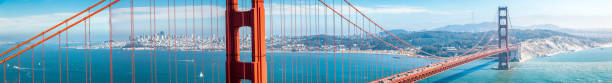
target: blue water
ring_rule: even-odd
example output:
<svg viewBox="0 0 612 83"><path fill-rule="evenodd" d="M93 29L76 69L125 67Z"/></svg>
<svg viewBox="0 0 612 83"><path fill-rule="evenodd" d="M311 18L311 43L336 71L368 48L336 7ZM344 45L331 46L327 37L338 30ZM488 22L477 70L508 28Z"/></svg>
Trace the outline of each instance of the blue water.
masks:
<svg viewBox="0 0 612 83"><path fill-rule="evenodd" d="M558 83L612 83L612 48L595 48L579 51L559 54L549 57L535 58L522 62L511 64L512 70L503 71L491 69L497 66L497 62L489 60L480 60L458 67L421 81L419 82L426 83L434 82L439 83L497 83L501 82L510 83L544 83L542 82L551 83L549 82Z"/></svg>
<svg viewBox="0 0 612 83"><path fill-rule="evenodd" d="M276 52L274 53L267 53L268 69L268 76L269 82L285 82L289 83L302 82L368 82L376 79L405 71L426 65L434 61L420 58L415 58L399 55L370 54L358 53L315 53L293 52ZM61 56L57 45L46 45L44 52L41 47L34 48L33 58L31 51L26 52L6 63L6 77L0 75L0 80L5 78L9 82L22 82L29 83L33 81L38 82L42 82L44 73L44 81L54 83L62 81L63 82L82 83L86 81L86 70L90 69L91 77L89 81L106 83L110 81L110 58L108 49L101 49L91 50L91 57L86 56L87 50L81 49L68 49L68 53L66 56L66 48L61 48ZM156 77L157 82L165 83L170 82L184 83L193 82L203 82L216 83L225 81L225 52L178 51L169 51L166 49L161 49L156 52L157 56L152 58L150 50L135 50L135 81L139 83L145 82L154 82ZM119 83L131 82L131 50L113 49L113 81ZM242 52L241 60L246 61L250 61L250 53ZM86 64L88 59L92 63ZM5 50L9 47L5 47L0 50ZM60 56L62 61L60 66ZM153 63L157 63L157 68ZM88 64L92 68L87 68ZM5 74L3 69L1 74ZM199 76L201 71L202 77Z"/></svg>
<svg viewBox="0 0 612 83"><path fill-rule="evenodd" d="M597 48L576 52L559 54L551 57L537 58L518 63L512 63L513 70L502 71L491 69L497 66L497 62L490 60L478 60L428 78L418 82L457 83L470 83L479 82L483 83L498 82L520 82L524 83L545 82L612 82L612 58L611 54L612 48L601 49ZM432 60L396 55L368 54L358 53L310 53L288 52L267 53L268 67L268 76L269 82L285 82L289 83L302 82L366 82L425 65ZM43 81L43 72L46 81L51 83L64 82L81 83L85 82L86 68L91 70L91 81L106 83L110 80L109 62L110 58L108 49L91 50L91 58L85 55L87 50L68 49L68 58L66 58L66 49L62 48L61 63L62 73L60 77L60 59L58 46L48 45L43 52L40 47L34 48L34 59L29 51L9 61L2 70L0 78L12 83L20 81L26 83ZM152 58L150 50L135 50L135 81L139 83L148 82L154 82L156 78L159 83L176 82L180 83L195 82L217 83L225 81L225 52L175 51L170 51L163 49L157 51L157 57ZM113 76L114 82L121 83L131 82L131 50L114 49L113 54ZM242 53L242 60L250 61L249 53ZM87 60L91 60L91 69L86 67ZM18 61L22 61L20 70L14 66L19 65ZM1 50L6 50L7 46L2 46ZM157 64L156 68L152 62ZM157 72L157 77L153 74Z"/></svg>

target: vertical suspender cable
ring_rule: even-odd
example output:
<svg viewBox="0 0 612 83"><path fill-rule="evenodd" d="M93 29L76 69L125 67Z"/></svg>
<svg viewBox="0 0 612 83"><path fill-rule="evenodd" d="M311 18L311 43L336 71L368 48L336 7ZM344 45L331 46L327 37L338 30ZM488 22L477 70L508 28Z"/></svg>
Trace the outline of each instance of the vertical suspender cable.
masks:
<svg viewBox="0 0 612 83"><path fill-rule="evenodd" d="M40 42L30 46L30 47L24 49L24 50L17 52L19 53L14 54L11 56L1 61L0 62L1 63L3 63L9 60L22 53L32 48L49 39L50 38L45 38L47 39L42 40L42 42ZM38 35L41 35L51 30L52 29L48 29L48 30ZM63 22L57 25L56 26L56 27L62 24L65 24L65 22ZM76 15L72 17L71 18L75 17L79 15L81 14L79 14L77 15ZM20 46L20 45L16 46L13 48L16 48ZM60 32L66 31L64 30L60 30ZM54 36L58 35L56 34L52 35ZM26 42L21 43L24 44L28 42ZM10 50L8 51L4 51L7 52L12 51ZM79 23L80 23L80 21L76 21ZM104 1L99 2L98 4L102 2ZM88 8L89 9L92 7ZM36 38L35 36L34 38Z"/></svg>
<svg viewBox="0 0 612 83"><path fill-rule="evenodd" d="M170 0L167 0L167 23L168 27L166 28L169 30L165 31L169 33L166 35L166 39L168 40L165 41L170 41L169 39L173 39L175 38L171 38L171 25L170 8L171 10L170 5L171 7L170 2ZM168 46L169 45L167 50L168 52L168 75L169 75L168 77L169 83L173 82L172 81L172 74L171 69L172 71L171 64L171 59L170 57L172 56L171 52L172 54L172 49L174 49L170 46L173 46L172 42L168 42Z"/></svg>
<svg viewBox="0 0 612 83"><path fill-rule="evenodd" d="M189 19L188 12L188 5L187 7L188 0L184 0L184 17L186 17L182 19L184 19L185 27L184 25L185 29L183 30L185 30L184 37L182 38L187 39L182 41L187 43L189 43L187 42L191 40L187 40L189 36L188 27L188 17ZM189 83L189 63L185 63L184 66L185 64L185 77L186 75L185 80L186 82L184 83ZM187 59L189 54L190 54L189 45L185 45L183 49L181 50L185 51L185 55L183 55L184 59Z"/></svg>
<svg viewBox="0 0 612 83"><path fill-rule="evenodd" d="M173 19L172 17L173 21L173 43L172 45L174 49L173 50L173 55L174 61L173 59L174 69L174 82L177 83L178 83L178 78L177 65L177 61L176 56L177 58L177 52L176 54L178 47L177 45L176 47L176 42L177 38L176 33L177 35L176 30L177 25L176 20L176 0L173 0L173 15L172 13Z"/></svg>
<svg viewBox="0 0 612 83"><path fill-rule="evenodd" d="M344 51L343 49L345 48L340 48L340 59L341 67L340 65L341 71L340 71L341 73L341 77L339 77L343 80L340 81L343 83L345 83L343 79L345 78L344 77L344 54L345 56ZM343 41L345 38L343 29L344 27L344 25L341 21L340 26L340 36L339 34L340 40L340 46L342 46L347 47L345 46L344 45L344 41ZM339 4L340 10L340 14L341 14L345 11L342 9L344 9L341 3Z"/></svg>
<svg viewBox="0 0 612 83"><path fill-rule="evenodd" d="M53 27L44 31L33 37L23 42L18 45L13 47L10 49L6 51L1 54L0 55L1 56L21 46L29 42L34 39L39 37L44 34L58 27L63 24L64 24L70 20L73 20L71 19L75 18L80 15L86 11L88 11L94 7L100 4L106 0L103 0L99 2L80 12L63 21L62 22L57 24Z"/></svg>
<svg viewBox="0 0 612 83"><path fill-rule="evenodd" d="M172 59L169 57L172 57L172 50L174 45L173 42L168 42L168 70L168 83L172 83ZM168 17L167 16L168 22L168 31L165 32L169 32L168 33L165 38L169 40L165 40L167 41L171 41L169 39L170 39L174 40L175 39L171 36L172 32L172 28L171 30L172 24L170 23L172 18L170 18L170 0L168 0L168 13L167 11Z"/></svg>
<svg viewBox="0 0 612 83"><path fill-rule="evenodd" d="M68 46L69 48L68 44L69 46L68 33L70 31L66 31L65 34L65 41L66 39L65 44L65 48L66 54L65 52L66 56L65 55L66 60L65 63L66 61L66 83L69 83L70 78L69 75L69 59L68 61L69 55L68 57L69 53L68 49L69 51Z"/></svg>
<svg viewBox="0 0 612 83"><path fill-rule="evenodd" d="M269 40L270 42L268 43L273 44L274 44L274 40L275 40L273 33L274 33L274 23L273 23L274 21L273 16L274 14L273 9L274 11L273 6L272 0L267 1L270 3L268 3L269 8L267 9L270 9L268 13L270 14L269 16L270 22L268 22L270 27L270 33L268 38L270 38ZM272 83L276 82L275 81L275 77L274 79L275 73L275 71L274 71L276 67L274 64L274 59L273 61L274 57L273 59L274 56L272 55L274 51L274 46L271 46L270 52L271 51L269 54L270 54L270 60L269 58L270 63L268 64L270 64L273 71L271 72L272 74L271 73L271 78L270 78Z"/></svg>
<svg viewBox="0 0 612 83"><path fill-rule="evenodd" d="M18 58L17 63L19 64L16 66L20 68L17 68L18 72L18 83L21 83L21 66L22 68L21 63L21 56L18 56Z"/></svg>
<svg viewBox="0 0 612 83"><path fill-rule="evenodd" d="M32 78L31 79L32 83L35 83L35 79L34 81L35 76L34 67L35 69L34 60L34 49L30 50L31 52L31 66L32 68L31 73L32 77L31 75Z"/></svg>
<svg viewBox="0 0 612 83"><path fill-rule="evenodd" d="M154 46L155 41L153 37L152 37L154 33L152 30L153 30L153 26L152 19L153 21L152 15L153 11L152 13L152 0L147 0L149 1L148 8L148 14L149 28L148 26L149 33L146 37L147 40L150 40L148 41L149 45L148 44L149 48L153 48ZM154 50L149 50L149 75L148 75L151 80L153 79L153 55Z"/></svg>
<svg viewBox="0 0 612 83"><path fill-rule="evenodd" d="M192 45L193 43L192 48L191 46L193 52L192 53L192 57L193 63L192 61L193 69L193 73L197 73L195 72L197 67L196 64L196 57L195 59L196 51L195 53L197 45L195 37L196 35L196 26L195 26L196 24L195 19L196 21L195 12L196 12L195 9L195 0L192 0L192 18L191 16L192 22L192 33L191 37L192 35L191 39ZM194 77L194 81L193 81L194 83L197 82L195 78L197 76L192 76Z"/></svg>
<svg viewBox="0 0 612 83"><path fill-rule="evenodd" d="M305 4L304 5L303 11L306 12L302 15L306 18L305 27L306 25L306 35L302 36L306 39L310 39L307 37L310 36L311 27L309 25L311 20L308 15L309 15L308 8L307 10L309 3L309 1L304 0ZM310 76L310 72L311 70L307 68L310 67L308 63L311 61L304 60L302 61L306 61L302 64L307 65L303 67L303 71L306 72L306 78L305 78L307 83L311 81L310 78L311 78ZM312 57L312 52L310 52L311 50L309 48L309 43L310 45L312 41L306 41L305 47L306 51L309 55L308 56Z"/></svg>
<svg viewBox="0 0 612 83"><path fill-rule="evenodd" d="M215 45L216 45L214 40L216 40L213 38L217 38L215 36L215 34L213 34L213 7L214 7L213 0L210 0L210 6L209 4L210 10L210 16L209 14L210 18L209 17L210 21L210 34L211 36L210 41L211 45L209 45L211 48L211 59L210 57L211 61L211 67L209 68L211 71L211 75L209 76L213 77L211 79L211 83L214 83L215 81L216 75L214 75L214 67L215 63L214 65L216 59L213 59L213 58L215 54L214 55L215 49L214 51Z"/></svg>
<svg viewBox="0 0 612 83"><path fill-rule="evenodd" d="M349 43L349 47L348 49L349 51L348 58L347 58L349 62L348 61L349 67L348 69L349 73L349 82L353 82L357 80L356 79L352 77L356 75L354 71L354 70L357 70L352 67L355 67L354 62L355 64L353 57L357 54L352 54L352 52L356 51L352 48L355 48L356 42L357 41L350 41L350 40L354 40L356 35L355 29L351 30L350 28L353 28L357 25L354 25L348 28L349 31L347 32L349 33L347 37L348 37L348 38L350 42L347 43ZM350 17L352 13L353 14L351 10L347 10L348 12L348 14ZM357 21L359 21L355 18L354 20ZM352 16L355 17L357 16Z"/></svg>
<svg viewBox="0 0 612 83"><path fill-rule="evenodd" d="M113 80L113 66L112 53L113 51L112 46L113 48L112 44L114 41L112 39L112 31L113 33L112 28L112 7L109 6L109 33L110 31L109 40L110 38L109 43L110 51L109 49L110 56L109 60L110 64L109 63L110 69L109 67L110 75L110 83L111 83L115 82Z"/></svg>
<svg viewBox="0 0 612 83"><path fill-rule="evenodd" d="M301 37L299 35L298 38L304 38L307 37L303 34L307 32L306 30L302 30L307 28L304 27L304 23L305 19L303 18L304 16L304 10L302 9L303 7L304 9L304 4L302 3L300 4L299 4L298 8L301 8L300 10L301 10L300 13L298 13L300 17L300 32L299 30ZM301 68L300 70L303 72L306 72L306 76L308 73L307 71L304 71L305 64L300 64L303 63L304 63L304 61L299 59L295 59L297 60L295 61L300 60L299 63L295 63L298 64L302 67ZM300 73L300 82L304 82L304 74L302 73ZM306 55L302 55L302 56L306 56L309 54L304 54ZM303 47L299 47L300 51L302 48ZM307 44L307 41L303 42ZM304 47L307 47L307 45L304 45ZM298 57L300 56L295 56ZM303 51L302 53L304 53Z"/></svg>
<svg viewBox="0 0 612 83"><path fill-rule="evenodd" d="M199 0L201 1L200 4L200 13L201 19L200 17L201 23L201 39L202 43L201 41L200 44L204 43L205 39L206 41L205 37L204 24L204 0ZM203 47L199 49L201 49L201 63L202 69L199 71L201 71L200 75L201 74L203 73L205 68L204 63L205 65L204 60L205 62L204 58L205 60L204 53L205 55L205 50ZM203 77L202 83L205 83L205 80L203 76L202 79ZM212 34L212 30L211 30L211 34ZM213 28L209 28L211 29L212 29ZM210 76L212 76L211 74ZM212 23L211 24L212 26Z"/></svg>
<svg viewBox="0 0 612 83"><path fill-rule="evenodd" d="M6 83L7 83L6 76L6 65L8 64L2 64L3 66L3 82Z"/></svg>
<svg viewBox="0 0 612 83"><path fill-rule="evenodd" d="M215 13L215 17L217 18L215 22L216 24L216 32L217 36L221 36L219 35L222 34L219 30L220 30L219 27L220 23L219 23L221 18L219 16L219 11L220 7L216 7L215 10L216 8ZM217 60L216 58L217 62L216 61L217 65L217 72L216 79L217 77L217 82L220 82L221 77L220 74L221 68L220 70L221 66L220 66L221 61L219 56L221 55L217 54ZM220 47L219 44L224 40L221 40L217 38L214 39L217 40L218 40L215 45L217 46L215 47ZM217 0L215 0L216 6L219 6L219 1ZM217 48L217 50L221 50L223 48Z"/></svg>
<svg viewBox="0 0 612 83"><path fill-rule="evenodd" d="M86 48L85 55L85 59L86 57L85 61L86 65L85 63L85 83L88 83L87 78L88 80L88 70L87 72L89 64L87 64L88 60L87 58L89 57L87 55L90 53L86 50L89 50L89 48L85 47ZM87 44L88 35L87 32L87 28L89 21L90 20L85 20L84 23L85 21L84 26L84 41L82 42L85 42L85 46L87 46L88 42Z"/></svg>
<svg viewBox="0 0 612 83"><path fill-rule="evenodd" d="M135 53L134 55L135 50L134 43L134 14L133 16L134 12L134 7L133 9L134 3L133 5L134 1L135 0L130 0L130 42L131 46L130 44L131 50L131 74L132 74L131 78L131 82L134 83L135 83L135 64L134 57Z"/></svg>
<svg viewBox="0 0 612 83"><path fill-rule="evenodd" d="M157 20L156 15L156 2L157 1L153 0L152 4L153 2L153 33L154 31L153 38L154 42L153 44L154 48L153 46L154 54L153 54L154 59L153 64L154 64L153 68L154 66L154 72L153 74L154 78L154 82L156 83L158 82L157 77L157 48L158 46L156 45L158 41L159 42L157 38L157 33L156 18Z"/></svg>
<svg viewBox="0 0 612 83"><path fill-rule="evenodd" d="M333 56L334 70L331 71L334 71L334 76L333 80L334 78L334 83L337 83L337 70L338 68L336 58L336 54L338 46L336 45L337 43L336 44L337 40L335 39L339 37L337 36L336 35L336 18L334 15L332 18L333 25L333 29L332 27L333 31L332 30L333 34L333 36L332 34L333 40L332 38L333 42L334 51ZM336 6L335 1L332 1L332 4L335 8Z"/></svg>
<svg viewBox="0 0 612 83"><path fill-rule="evenodd" d="M45 45L43 42L41 46L42 48L42 54L43 60L42 58L43 67L43 71L42 69L43 72L43 76L42 74L43 78L43 83L46 83L46 64L45 49ZM43 39L45 39L45 35L43 33L42 38Z"/></svg>
<svg viewBox="0 0 612 83"><path fill-rule="evenodd" d="M285 13L286 15L285 9L286 11L285 6L287 5L283 2L285 2L285 0L281 0L281 8L280 6L281 12L281 26L280 24L281 28L281 38L282 36L281 40L282 44L281 42L281 51L287 51L283 48L286 44L286 38L285 40L286 36L285 34L286 26L285 22L286 23L285 21L287 19L284 17L286 17ZM281 55L285 59L281 59L283 60L282 69L284 70L280 73L282 73L281 76L282 77L281 81L284 83L286 82L286 78L287 74L286 76L287 70L288 70L286 66L287 62L287 56Z"/></svg>
<svg viewBox="0 0 612 83"><path fill-rule="evenodd" d="M119 1L120 0L115 0L115 1L98 10L92 14L89 15L85 17L78 21L77 21L69 26L68 26L65 28L42 40L30 46L29 47L22 50L15 54L14 54L11 56L7 58L2 60L1 62L0 60L0 63L4 63L9 60L28 50L42 43L43 42L44 42L55 36L56 36L62 32L63 32L79 23L83 21L84 20L85 20L98 13L104 9L108 8L109 7L115 3ZM58 38L60 41L62 40Z"/></svg>
<svg viewBox="0 0 612 83"><path fill-rule="evenodd" d="M329 45L330 39L330 37L333 37L333 34L329 34L328 32L328 28L326 27L330 26L328 24L328 19L329 21L328 17L327 12L328 14L328 10L326 10L322 13L326 13L322 15L324 15L324 22L323 22L325 29L324 27L324 32L326 33L322 34L325 36L325 45L329 46L330 44ZM329 76L328 74L329 68L329 55L326 55L325 68L326 66L325 71L325 82L328 83L329 83L329 78L328 80ZM331 47L329 47L325 49L326 53L328 53L332 50ZM326 36L327 35L329 36Z"/></svg>
<svg viewBox="0 0 612 83"><path fill-rule="evenodd" d="M292 16L293 14L293 34L292 32L293 38L292 36L294 44L297 44L297 39L298 39L301 32L298 32L300 26L298 26L298 20L300 20L298 16L300 12L298 11L300 6L298 3L299 0L294 0L293 3L293 8L292 6L293 11ZM298 73L301 77L301 73L297 72L299 71L298 68L299 67L298 60L298 56L293 56L293 73L292 78L294 78L293 82L298 82ZM296 50L295 55L299 54L299 49L296 49L296 47L294 47L294 50Z"/></svg>
<svg viewBox="0 0 612 83"><path fill-rule="evenodd" d="M91 24L93 20L92 21L89 17L88 19L89 20L88 25L88 32L87 30L88 37L87 41L88 43L87 47L88 49L87 51L89 52L87 56L88 56L87 60L88 62L86 63L90 65L88 65L88 70L86 70L90 72L90 73L88 77L88 82L91 83L92 79L91 81L91 74L94 72L91 72L92 68L91 69L92 64L91 63L92 60L91 57L92 59L91 54L91 48L90 50L91 46ZM91 13L92 15L91 11L88 11L90 15Z"/></svg>
<svg viewBox="0 0 612 83"><path fill-rule="evenodd" d="M62 68L61 64L62 66L61 57L62 54L61 43L62 45L61 40L61 35L62 37L61 32L58 37L58 55L59 59L58 57L59 65L58 63L59 67L58 66L59 70L59 74L60 72L59 77L59 82L62 83L62 74L63 70L62 72Z"/></svg>
<svg viewBox="0 0 612 83"><path fill-rule="evenodd" d="M349 41L345 42L349 45L346 46L348 52L346 53L348 61L348 80L349 78L348 82L352 82L353 80L353 71L352 73L353 68L352 67L353 63L352 58L354 54L351 54L354 43L355 42L350 40L352 40L355 33L350 34L352 33L350 32L354 32L350 29L354 26L352 26L349 24L347 24L346 30L347 36L346 36ZM347 13L348 16L350 20L351 18L351 12L352 14L351 10L347 10L346 9Z"/></svg>

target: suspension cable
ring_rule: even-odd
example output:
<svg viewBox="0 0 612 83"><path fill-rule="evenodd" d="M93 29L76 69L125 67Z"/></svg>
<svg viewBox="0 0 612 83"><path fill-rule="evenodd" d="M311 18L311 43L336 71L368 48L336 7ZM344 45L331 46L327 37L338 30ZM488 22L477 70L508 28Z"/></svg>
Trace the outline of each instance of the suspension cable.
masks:
<svg viewBox="0 0 612 83"><path fill-rule="evenodd" d="M385 44L386 44L386 45L399 50L403 53L410 53L408 54L413 55L419 57L431 59L441 59L436 57L434 58L430 58L425 56L417 55L413 53L409 52L405 52L404 50L397 47L385 41L378 37L377 37L366 31L360 26L359 26L353 22L351 21L347 18L334 9L332 8L327 4L321 0L318 1L320 2L324 5L329 9L331 10L343 19L350 23L351 24L355 25L356 27L357 28L362 31L369 35L369 36L373 37L379 41Z"/></svg>
<svg viewBox="0 0 612 83"><path fill-rule="evenodd" d="M52 30L60 26L61 25L66 23L74 18L75 18L85 12L100 4L105 1L107 0L103 0L99 2L80 12L65 20L60 23L57 24L53 27L44 31L33 37L12 48L6 51L1 54L0 55L1 56L2 56L11 51L22 46L23 45L35 39Z"/></svg>
<svg viewBox="0 0 612 83"><path fill-rule="evenodd" d="M416 50L428 55L439 58L443 58L444 57L440 57L426 52L416 48L408 43L398 38L398 37L384 29L384 28L377 23L375 22L370 18L358 9L353 5L346 0L343 1L346 2L349 6L355 10L363 16L367 18L368 20L374 24L383 31L391 36L397 40L398 40L404 44L408 46L412 49Z"/></svg>

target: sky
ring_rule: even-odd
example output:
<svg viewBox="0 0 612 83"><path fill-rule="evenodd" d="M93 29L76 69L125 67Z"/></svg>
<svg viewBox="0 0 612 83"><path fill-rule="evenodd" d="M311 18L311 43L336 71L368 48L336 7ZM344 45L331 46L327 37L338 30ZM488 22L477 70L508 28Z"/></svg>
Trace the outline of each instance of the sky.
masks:
<svg viewBox="0 0 612 83"><path fill-rule="evenodd" d="M496 20L497 8L500 6L508 6L511 20L513 26L525 26L541 24L553 24L564 28L579 29L589 29L593 30L604 29L612 29L612 4L612 0L348 0L351 2L373 19L387 29L400 29L414 31L431 29L448 25L477 23L486 22L491 22ZM28 37L31 37L54 25L99 1L100 0L0 0L0 36L0 40L22 40ZM192 0L176 0L177 12L177 27L185 27L183 23L203 22L204 25L196 25L210 28L215 26L209 26L217 23L210 24L210 20L217 20L217 17L224 18L224 1L214 1L216 4L210 4L210 0L194 0L196 4L192 4ZM301 8L311 10L317 10L323 12L327 9L322 5L314 0L305 1L297 0L299 4L310 4L307 6L296 6L288 0L284 2L279 2L282 0L274 0L270 4L270 0L266 0L266 8L272 7L272 9L267 9L267 16L278 19L281 15L293 14L291 13L280 13L282 5L286 8ZM111 7L113 9L112 14L113 27L117 27L114 31L119 35L124 35L129 34L129 0L123 0ZM149 22L149 0L134 0L136 29L137 33L144 34L148 32ZM109 32L108 17L108 11L103 11L92 18L92 29L94 36L104 36ZM157 21L156 27L162 31L167 30L168 0L156 0L156 15ZM209 11L204 13L195 12L197 16L191 16L191 10L184 11L185 7L191 7L204 8L203 11ZM80 23L74 29L69 31L69 34L82 34L84 24ZM323 0L329 4L340 4L342 0ZM204 18L203 21L191 21L191 18ZM349 7L344 4L342 5L336 5L337 9ZM333 15L330 13L319 13L320 16ZM223 26L223 19L221 19L221 26ZM108 4L108 1L102 4L103 5ZM279 24L275 24L272 26L279 26ZM102 8L100 6L93 9ZM182 31L185 29L181 29L177 31Z"/></svg>

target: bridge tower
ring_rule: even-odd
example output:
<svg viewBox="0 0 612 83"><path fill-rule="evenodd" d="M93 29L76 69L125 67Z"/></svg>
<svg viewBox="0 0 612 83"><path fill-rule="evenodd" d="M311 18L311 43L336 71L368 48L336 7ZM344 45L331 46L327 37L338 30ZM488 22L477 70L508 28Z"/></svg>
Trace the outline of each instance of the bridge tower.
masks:
<svg viewBox="0 0 612 83"><path fill-rule="evenodd" d="M508 31L509 23L508 14L509 16L508 11L506 6L503 6L498 8L498 38L499 36L498 43L498 47L501 48L505 48L509 50L509 44ZM508 51L505 52L498 55L498 69L501 70L509 70L510 52Z"/></svg>
<svg viewBox="0 0 612 83"><path fill-rule="evenodd" d="M238 6L238 0L227 0L226 7L227 8L226 13L226 45L227 49L226 54L226 83L241 83L242 80L249 80L254 83L267 83L267 64L265 56L265 50L266 52L265 43L265 15L264 4L263 0L251 0L252 8L246 11L239 11ZM244 62L240 61L239 36L239 28L251 28L252 58L252 62Z"/></svg>

